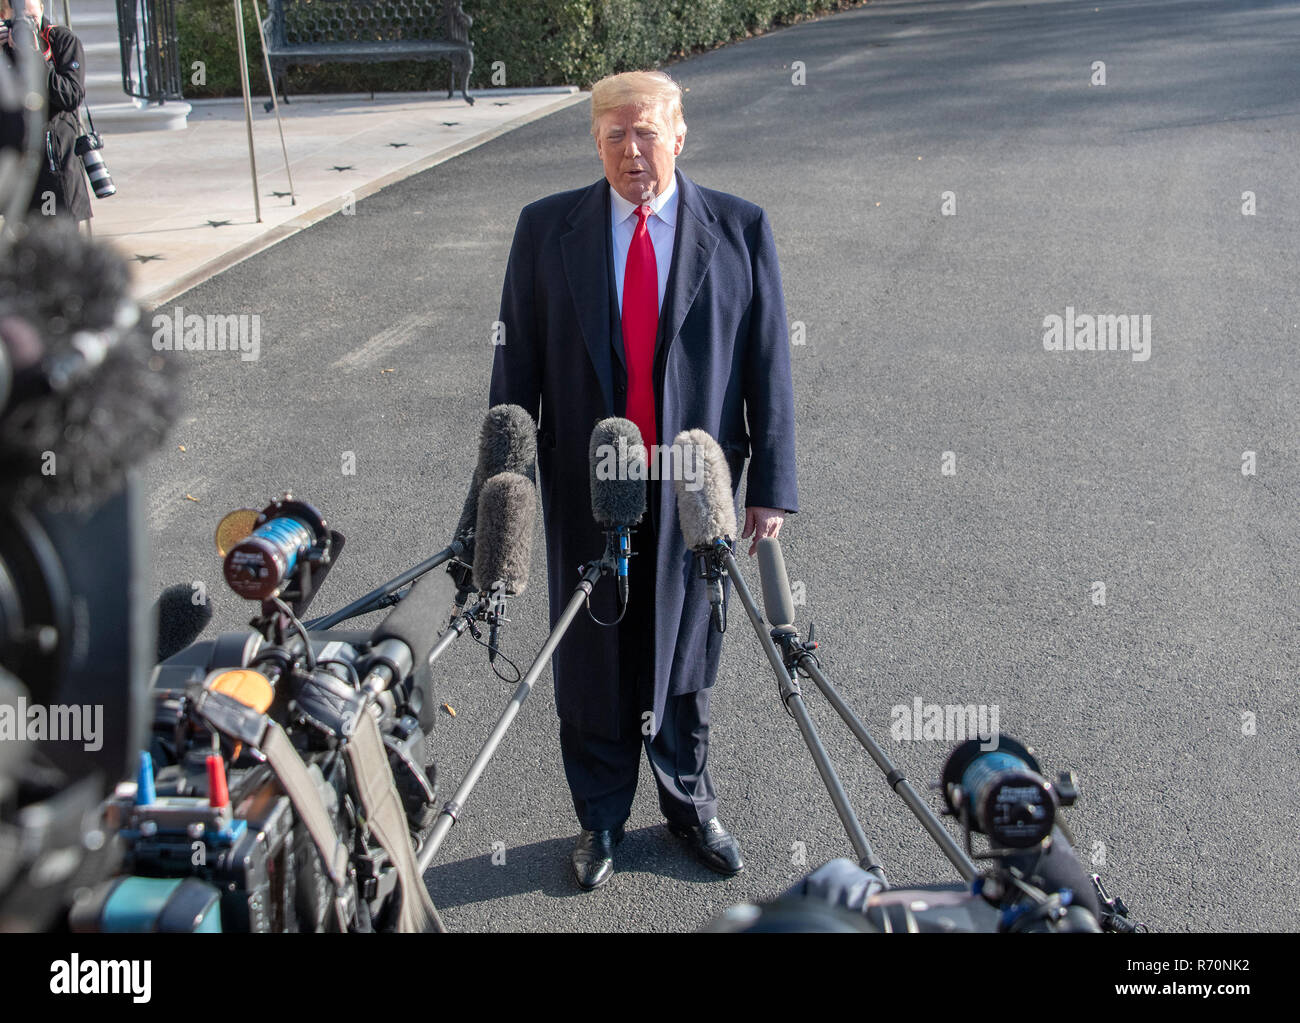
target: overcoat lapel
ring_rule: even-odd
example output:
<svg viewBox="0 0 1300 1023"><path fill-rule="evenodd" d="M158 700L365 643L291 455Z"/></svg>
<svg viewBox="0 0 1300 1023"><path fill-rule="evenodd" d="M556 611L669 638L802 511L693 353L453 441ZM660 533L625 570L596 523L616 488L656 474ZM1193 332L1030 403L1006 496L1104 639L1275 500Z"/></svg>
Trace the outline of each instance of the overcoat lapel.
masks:
<svg viewBox="0 0 1300 1023"><path fill-rule="evenodd" d="M664 311L658 336L656 353L666 343L669 348L677 337L706 275L720 238L709 227L717 219L700 196L695 185L678 170L676 174L679 197L673 267L665 294ZM665 443L671 442L671 438L665 438Z"/></svg>
<svg viewBox="0 0 1300 1023"><path fill-rule="evenodd" d="M609 185L602 179L587 190L566 218L571 229L560 238L565 273L578 317L580 329L602 389L607 416L615 414L608 293Z"/></svg>

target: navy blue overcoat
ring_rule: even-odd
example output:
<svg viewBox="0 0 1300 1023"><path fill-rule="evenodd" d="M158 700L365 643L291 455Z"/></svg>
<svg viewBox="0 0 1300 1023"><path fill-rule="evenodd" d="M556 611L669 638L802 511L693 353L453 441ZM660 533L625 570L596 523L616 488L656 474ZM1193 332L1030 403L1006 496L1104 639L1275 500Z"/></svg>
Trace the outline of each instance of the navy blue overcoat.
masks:
<svg viewBox="0 0 1300 1023"><path fill-rule="evenodd" d="M505 276L500 312L505 334L495 353L489 402L519 404L538 422L538 472L544 515L552 625L572 595L582 564L601 555L606 541L591 516L588 446L592 429L600 419L626 413L626 369L613 278L609 185L604 179L588 187L550 196L526 206L520 214ZM660 443L668 446L682 429L701 428L718 440L730 464L735 495L748 456L747 505L797 511L794 417L787 320L777 255L768 219L761 208L737 197L697 186L678 170L676 177L680 197L671 272L660 317L655 380ZM716 676L722 638L709 626L710 604L678 525L674 488L666 480L659 492L657 549L632 559L655 557L657 598L653 616L655 663L654 729L663 718L664 698L712 686ZM619 732L619 629L598 627L581 611L551 659L559 717L581 729L614 738ZM617 617L617 589L608 577L595 589L591 611L607 622ZM630 608L627 613L651 627L645 609Z"/></svg>

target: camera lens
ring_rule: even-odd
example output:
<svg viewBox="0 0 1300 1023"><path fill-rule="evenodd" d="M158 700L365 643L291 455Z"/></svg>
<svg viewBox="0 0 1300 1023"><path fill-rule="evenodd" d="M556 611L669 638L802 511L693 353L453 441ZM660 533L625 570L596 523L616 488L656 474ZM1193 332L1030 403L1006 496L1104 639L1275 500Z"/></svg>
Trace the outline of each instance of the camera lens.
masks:
<svg viewBox="0 0 1300 1023"><path fill-rule="evenodd" d="M100 152L101 147L97 138L92 136L83 136L77 140L76 151L80 157L95 194L99 198L105 198L116 194L116 188Z"/></svg>

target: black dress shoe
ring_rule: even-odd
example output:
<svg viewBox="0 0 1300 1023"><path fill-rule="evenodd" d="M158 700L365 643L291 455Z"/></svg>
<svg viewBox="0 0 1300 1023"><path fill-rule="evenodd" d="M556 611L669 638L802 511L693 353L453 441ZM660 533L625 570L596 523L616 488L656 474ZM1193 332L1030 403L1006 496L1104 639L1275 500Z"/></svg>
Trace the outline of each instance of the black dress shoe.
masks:
<svg viewBox="0 0 1300 1023"><path fill-rule="evenodd" d="M669 822L669 831L686 841L694 854L704 865L721 874L731 876L741 871L744 865L739 842L721 825L716 815L701 826L691 827Z"/></svg>
<svg viewBox="0 0 1300 1023"><path fill-rule="evenodd" d="M612 830L582 831L578 837L571 855L571 861L577 883L585 890L592 890L606 883L613 872L613 848L621 842L625 836L624 826Z"/></svg>

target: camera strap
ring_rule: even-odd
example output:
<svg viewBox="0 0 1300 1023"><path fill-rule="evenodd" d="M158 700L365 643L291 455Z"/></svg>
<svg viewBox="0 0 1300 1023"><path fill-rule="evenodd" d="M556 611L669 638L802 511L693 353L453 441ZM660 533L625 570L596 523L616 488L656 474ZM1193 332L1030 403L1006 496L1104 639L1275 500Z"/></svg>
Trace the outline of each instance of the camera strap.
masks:
<svg viewBox="0 0 1300 1023"><path fill-rule="evenodd" d="M312 837L335 889L334 906L340 929L346 932L349 915L344 905L343 897L347 884L348 851L338 837L319 790L294 746L280 725L267 718L267 726L260 749Z"/></svg>
<svg viewBox="0 0 1300 1023"><path fill-rule="evenodd" d="M335 891L334 903L340 929L346 931L350 913L343 902L348 880L348 849L337 836L331 817L316 783L288 736L278 723L224 693L204 689L197 693L196 711L211 725L224 734L254 747L263 754L314 842Z"/></svg>
<svg viewBox="0 0 1300 1023"><path fill-rule="evenodd" d="M346 746L355 784L371 834L388 855L392 869L396 872L400 890L397 930L403 933L420 933L445 930L423 883L412 846L404 808L395 786L385 746L376 721L368 708L360 716Z"/></svg>

